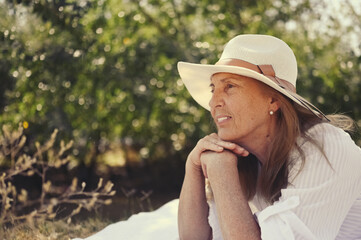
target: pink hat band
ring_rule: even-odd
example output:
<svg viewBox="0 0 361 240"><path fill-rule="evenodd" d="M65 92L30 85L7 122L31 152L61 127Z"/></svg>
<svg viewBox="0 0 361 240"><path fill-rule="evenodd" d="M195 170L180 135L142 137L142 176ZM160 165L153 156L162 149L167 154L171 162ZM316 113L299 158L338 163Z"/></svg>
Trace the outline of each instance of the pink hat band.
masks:
<svg viewBox="0 0 361 240"><path fill-rule="evenodd" d="M214 65L225 65L236 66L246 68L257 72L261 74L262 74L281 87L286 90L296 93L296 89L294 85L293 85L288 81L282 79L276 76L273 68L272 65L267 64L261 65L256 65L243 60L237 59L221 59Z"/></svg>

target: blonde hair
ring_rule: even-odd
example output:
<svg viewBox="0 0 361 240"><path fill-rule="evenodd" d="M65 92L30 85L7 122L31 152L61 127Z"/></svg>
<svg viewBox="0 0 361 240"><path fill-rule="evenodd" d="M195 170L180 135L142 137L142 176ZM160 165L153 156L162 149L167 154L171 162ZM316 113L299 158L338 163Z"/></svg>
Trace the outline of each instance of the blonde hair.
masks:
<svg viewBox="0 0 361 240"><path fill-rule="evenodd" d="M268 159L262 166L259 171L260 164L257 158L253 154L238 161L238 167L241 186L247 199L250 200L254 197L256 193L266 201L272 203L278 200L281 194L281 189L286 188L289 183L288 181L289 171L291 167L294 163L289 159L289 155L292 149L296 149L300 154L302 161L300 172L306 160L303 150L297 144L297 138L300 136L313 144L325 155L320 144L307 134L307 130L311 127L322 122L328 122L325 118L321 119L310 111L294 102L277 91L263 84L259 84L264 90L265 94L268 94L279 101L279 108L275 114L277 121L275 135L269 148ZM354 121L349 117L339 114L326 115L332 125L339 127L346 131L353 131L355 126ZM211 189L208 182L206 182L207 187L206 191L207 199L212 197Z"/></svg>

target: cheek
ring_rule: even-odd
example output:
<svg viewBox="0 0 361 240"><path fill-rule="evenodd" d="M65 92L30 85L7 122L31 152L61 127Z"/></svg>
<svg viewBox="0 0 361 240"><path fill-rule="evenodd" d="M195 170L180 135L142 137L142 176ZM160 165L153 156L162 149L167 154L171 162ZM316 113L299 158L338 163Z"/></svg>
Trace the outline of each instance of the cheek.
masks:
<svg viewBox="0 0 361 240"><path fill-rule="evenodd" d="M239 117L237 122L239 122L245 125L253 124L267 117L268 116L266 116L268 112L266 104L262 101L258 101L255 99L249 99L249 101L245 102L242 103L244 104L239 104L235 113L235 115Z"/></svg>

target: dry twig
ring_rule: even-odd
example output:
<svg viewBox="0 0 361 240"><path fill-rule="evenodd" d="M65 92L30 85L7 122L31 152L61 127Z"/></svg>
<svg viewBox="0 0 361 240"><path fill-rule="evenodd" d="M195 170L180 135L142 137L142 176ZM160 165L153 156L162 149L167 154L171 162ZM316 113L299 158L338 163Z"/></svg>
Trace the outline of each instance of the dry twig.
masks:
<svg viewBox="0 0 361 240"><path fill-rule="evenodd" d="M0 136L0 163L11 163L7 165L7 170L2 173L0 177L0 225L9 224L14 224L19 222L26 221L31 224L40 219L43 220L66 219L69 223L72 217L79 213L83 209L92 210L104 204L110 204L112 200L109 198L115 195L115 191L112 190L114 184L109 181L105 183L100 178L97 188L91 191L85 191L86 183L78 184L78 179L74 178L70 186L64 191L62 187L58 187L47 178L47 174L50 169L59 169L69 163L70 158L67 152L72 147L73 141L65 144L62 140L58 151L54 146L58 131L55 130L48 141L44 144L36 143L36 152L31 156L27 154L22 150L26 142L26 138L21 127L17 131L11 132L7 126L3 126L3 136ZM41 178L41 192L40 197L33 199L29 197L28 191L19 186L15 186L14 179L21 176L24 177L31 177L36 176ZM70 207L71 211L65 211Z"/></svg>

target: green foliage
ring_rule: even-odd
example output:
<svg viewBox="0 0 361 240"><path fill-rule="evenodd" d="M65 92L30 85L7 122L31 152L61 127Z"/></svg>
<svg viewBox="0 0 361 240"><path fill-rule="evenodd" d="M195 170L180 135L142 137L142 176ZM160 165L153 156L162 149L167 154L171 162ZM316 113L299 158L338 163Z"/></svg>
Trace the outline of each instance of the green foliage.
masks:
<svg viewBox="0 0 361 240"><path fill-rule="evenodd" d="M361 98L359 92L361 82L359 73L360 57L343 43L343 37L355 30L345 29L334 19L325 27L334 31L318 31L309 27L309 23L322 17L316 10L321 3L305 0L296 2L276 0L258 1L221 1L211 0L157 1L107 0L57 1L53 0L15 1L1 1L0 38L0 70L2 87L0 91L0 123L29 125L25 132L35 139L43 139L55 129L59 129L64 139L75 139L74 152L81 161L94 163L97 156L108 149L110 143L118 143L126 152L130 149L140 153L143 162L150 163L155 161L185 159L188 152L198 139L213 130L209 114L192 100L180 80L175 66L179 60L215 64L225 44L231 37L241 33L262 33L275 35L284 39L295 51L299 64L299 91L327 113L339 111L349 114L359 122L361 118ZM349 13L360 23L359 16L349 8Z"/></svg>

